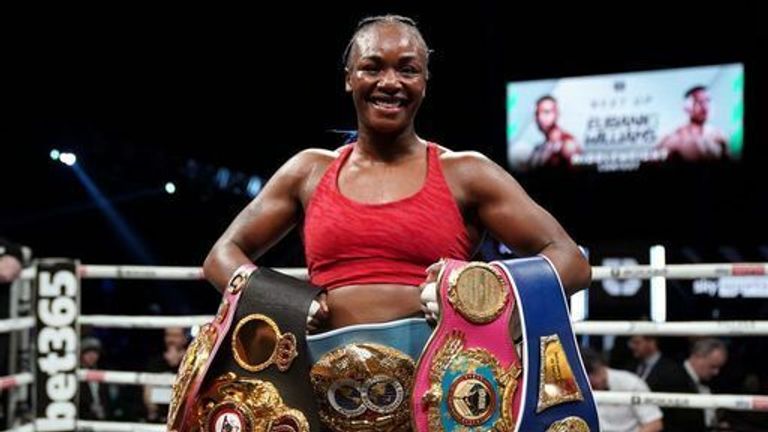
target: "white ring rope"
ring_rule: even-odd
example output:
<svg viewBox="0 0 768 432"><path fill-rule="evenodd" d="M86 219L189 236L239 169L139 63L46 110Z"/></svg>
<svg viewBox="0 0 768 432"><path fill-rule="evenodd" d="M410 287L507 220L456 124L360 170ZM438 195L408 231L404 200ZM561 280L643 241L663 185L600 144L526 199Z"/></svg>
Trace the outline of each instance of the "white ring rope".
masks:
<svg viewBox="0 0 768 432"><path fill-rule="evenodd" d="M679 322L665 322L661 323L645 321L582 321L573 323L575 333L582 335L618 335L622 336L635 335L684 336L754 336L768 335L768 321L701 321Z"/></svg>
<svg viewBox="0 0 768 432"><path fill-rule="evenodd" d="M133 266L123 265L119 266L111 265L79 265L78 272L81 278L88 279L110 278L115 279L154 279L177 280L197 280L204 279L202 268L195 267L143 266Z"/></svg>
<svg viewBox="0 0 768 432"><path fill-rule="evenodd" d="M768 321L703 321L669 322L660 323L645 321L582 321L573 323L575 334L592 335L657 335L680 336L751 336L768 335ZM98 315L84 315L79 317L79 324L101 327L117 328L156 329L170 327L192 327L209 323L214 316L167 316L163 317L151 316L120 316Z"/></svg>
<svg viewBox="0 0 768 432"><path fill-rule="evenodd" d="M745 276L768 275L768 263L717 263L713 264L691 264L669 265L658 267L647 265L610 267L606 266L592 266L592 272L593 280L614 279L647 279L660 276L670 279L686 279L717 278L727 276ZM202 268L196 267L133 266L117 265L80 265L78 270L82 278L87 279L109 278L114 279L141 279L148 280L152 279L173 280L203 280ZM276 270L294 277L307 279L307 270L303 268L274 268ZM27 268L22 273L22 278L30 280L34 278L35 268Z"/></svg>
<svg viewBox="0 0 768 432"><path fill-rule="evenodd" d="M679 393L653 393L649 392L641 393L629 392L595 391L596 397L599 403L627 405L649 404L670 407L695 408L722 408L738 410L768 411L768 396L736 395L706 395ZM155 374L135 372L88 370L78 370L79 381L125 384L169 386L174 382L174 374Z"/></svg>
<svg viewBox="0 0 768 432"><path fill-rule="evenodd" d="M35 327L35 318L31 317L26 317L22 318L17 318L0 320L0 334L5 333L22 330L31 329Z"/></svg>
<svg viewBox="0 0 768 432"><path fill-rule="evenodd" d="M105 432L166 432L166 425L162 424L130 423L92 421L78 420L76 424L76 430L82 431ZM33 423L29 423L22 426L6 430L1 432L35 432L35 427Z"/></svg>
<svg viewBox="0 0 768 432"><path fill-rule="evenodd" d="M35 432L35 428L33 423L29 423L27 424L3 431L1 432Z"/></svg>
<svg viewBox="0 0 768 432"><path fill-rule="evenodd" d="M113 384L136 385L149 385L171 387L175 379L175 374L169 373L151 373L124 371L80 369L77 373L79 381L84 382L93 382Z"/></svg>
<svg viewBox="0 0 768 432"><path fill-rule="evenodd" d="M34 378L32 374L28 372L23 373L0 377L0 391L21 386L30 384L34 382Z"/></svg>
<svg viewBox="0 0 768 432"><path fill-rule="evenodd" d="M768 411L768 396L738 395L721 394L717 395L703 394L648 392L641 393L634 392L593 391L598 403L603 404L632 405L655 405L663 407L670 407L700 409L719 408L746 411Z"/></svg>
<svg viewBox="0 0 768 432"><path fill-rule="evenodd" d="M169 373L153 373L126 371L79 369L77 372L78 380L82 382L94 382L111 384L134 385L145 385L169 387L174 383L175 378L175 374ZM34 383L34 378L31 373L26 372L18 374L0 377L0 391L15 388Z"/></svg>
<svg viewBox="0 0 768 432"><path fill-rule="evenodd" d="M77 420L77 430L82 431L107 432L166 432L168 427L164 424L130 423L118 422L93 421Z"/></svg>
<svg viewBox="0 0 768 432"><path fill-rule="evenodd" d="M677 393L594 391L596 399L601 404L636 405L647 404L665 407L673 407L699 409L710 408L719 408L750 411L768 411L768 396L717 394L719 395ZM175 375L167 373L149 373L124 371L86 370L80 369L78 373L79 381L131 385L149 385L170 387L174 381ZM0 377L1 388L7 388L32 383L32 376L28 373L7 377Z"/></svg>
<svg viewBox="0 0 768 432"><path fill-rule="evenodd" d="M161 329L171 327L192 327L202 325L211 322L214 317L205 315L197 316L124 316L102 315L80 315L78 319L79 324L113 328L130 328Z"/></svg>
<svg viewBox="0 0 768 432"><path fill-rule="evenodd" d="M202 268L198 267L143 266L117 265L79 265L78 270L79 276L84 279L127 279L150 280L204 280ZM302 279L307 279L307 270L304 268L272 268L275 270L294 277ZM26 280L32 280L35 276L35 269L31 267L23 270L21 275L21 279Z"/></svg>
<svg viewBox="0 0 768 432"><path fill-rule="evenodd" d="M604 404L635 405L648 404L666 407L695 408L720 408L751 411L768 411L768 396L739 395L721 394L717 395L678 393L594 391L597 401ZM78 370L78 376L80 381L122 384L131 384L169 386L173 383L174 374L155 374L135 372L88 370Z"/></svg>
<svg viewBox="0 0 768 432"><path fill-rule="evenodd" d="M727 276L760 276L768 274L768 263L716 263L712 264L688 264L659 266L659 267L647 265L611 267L593 267L593 280L612 279L647 279L658 276L670 279L686 279L717 278Z"/></svg>

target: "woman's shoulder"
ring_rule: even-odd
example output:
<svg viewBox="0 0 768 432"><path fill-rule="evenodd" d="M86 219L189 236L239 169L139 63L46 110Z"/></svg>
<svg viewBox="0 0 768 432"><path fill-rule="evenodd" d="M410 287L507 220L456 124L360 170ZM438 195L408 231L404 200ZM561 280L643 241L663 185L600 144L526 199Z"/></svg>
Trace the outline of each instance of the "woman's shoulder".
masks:
<svg viewBox="0 0 768 432"><path fill-rule="evenodd" d="M344 147L341 147L335 150L331 150L319 148L310 148L302 150L295 154L292 158L303 164L322 163L329 163L331 162L340 156L341 152Z"/></svg>
<svg viewBox="0 0 768 432"><path fill-rule="evenodd" d="M282 175L295 175L303 177L311 176L313 172L323 171L335 160L341 155L341 148L336 150L330 150L318 148L309 148L298 152L287 161L280 170Z"/></svg>
<svg viewBox="0 0 768 432"><path fill-rule="evenodd" d="M289 182L303 202L306 202L311 195L317 185L332 163L340 157L343 147L335 150L331 150L316 148L311 148L300 151L287 161L277 174L281 179Z"/></svg>
<svg viewBox="0 0 768 432"><path fill-rule="evenodd" d="M475 151L454 151L441 146L437 146L440 164L444 177L458 201L466 204L470 204L489 196L496 196L510 184L515 182L507 171L481 152Z"/></svg>
<svg viewBox="0 0 768 432"><path fill-rule="evenodd" d="M475 151L455 151L441 145L435 144L441 165L446 174L455 174L464 176L472 174L479 174L476 170L481 170L485 171L498 168L498 165L481 152Z"/></svg>

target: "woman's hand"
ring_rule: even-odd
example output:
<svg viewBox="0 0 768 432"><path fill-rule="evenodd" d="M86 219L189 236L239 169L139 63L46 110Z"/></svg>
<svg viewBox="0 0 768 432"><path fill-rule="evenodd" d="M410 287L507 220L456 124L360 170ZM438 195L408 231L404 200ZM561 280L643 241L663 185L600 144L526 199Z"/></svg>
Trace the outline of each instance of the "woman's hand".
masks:
<svg viewBox="0 0 768 432"><path fill-rule="evenodd" d="M318 295L317 299L312 301L307 319L307 329L308 333L314 333L318 331L318 329L322 328L329 315L329 309L327 305L327 294L324 292Z"/></svg>
<svg viewBox="0 0 768 432"><path fill-rule="evenodd" d="M421 293L420 297L421 303L421 308L428 321L436 322L439 316L439 304L437 300L437 278L444 264L442 260L429 266L426 271L427 277L425 281L420 285Z"/></svg>

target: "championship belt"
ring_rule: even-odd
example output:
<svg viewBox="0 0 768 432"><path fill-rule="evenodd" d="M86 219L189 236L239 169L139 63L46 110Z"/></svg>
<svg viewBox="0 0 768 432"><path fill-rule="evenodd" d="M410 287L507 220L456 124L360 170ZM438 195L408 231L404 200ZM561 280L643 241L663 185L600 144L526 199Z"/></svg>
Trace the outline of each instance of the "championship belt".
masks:
<svg viewBox="0 0 768 432"><path fill-rule="evenodd" d="M306 319L311 302L321 290L307 283L266 268L250 268L236 272L225 291L219 310L212 322L202 327L198 335L188 348L182 362L173 388L168 421L169 430L180 432L305 432L320 430L317 410L308 378L310 365L306 343Z"/></svg>
<svg viewBox="0 0 768 432"><path fill-rule="evenodd" d="M516 304L507 275L497 264L445 260L437 281L438 300L441 310L437 326L419 361L411 401L413 416L413 430L418 432L513 431L517 421L521 392L517 381L522 368L508 327Z"/></svg>
<svg viewBox="0 0 768 432"><path fill-rule="evenodd" d="M368 431L385 432L410 431L411 416L409 403L415 369L415 363L432 331L425 319L412 318L387 323L355 325L308 337L310 355L315 361L311 371L311 378L318 404L321 421L327 429L335 432Z"/></svg>
<svg viewBox="0 0 768 432"><path fill-rule="evenodd" d="M522 387L523 397L516 430L539 432L595 432L599 431L598 416L588 379L581 360L566 305L566 298L558 275L550 261L544 257L540 257L494 262L513 283L513 288L524 334Z"/></svg>

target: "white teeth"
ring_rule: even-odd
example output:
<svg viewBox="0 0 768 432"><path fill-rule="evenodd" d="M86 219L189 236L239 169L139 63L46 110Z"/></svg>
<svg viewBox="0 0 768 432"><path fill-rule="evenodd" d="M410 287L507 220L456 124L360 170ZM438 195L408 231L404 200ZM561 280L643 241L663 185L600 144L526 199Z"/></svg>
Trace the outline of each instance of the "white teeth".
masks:
<svg viewBox="0 0 768 432"><path fill-rule="evenodd" d="M375 99L377 100L373 100L373 103L378 106L385 108L389 108L389 109L401 107L403 105L402 101L396 100L385 100Z"/></svg>

